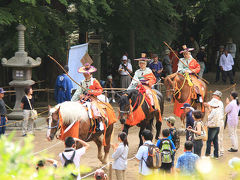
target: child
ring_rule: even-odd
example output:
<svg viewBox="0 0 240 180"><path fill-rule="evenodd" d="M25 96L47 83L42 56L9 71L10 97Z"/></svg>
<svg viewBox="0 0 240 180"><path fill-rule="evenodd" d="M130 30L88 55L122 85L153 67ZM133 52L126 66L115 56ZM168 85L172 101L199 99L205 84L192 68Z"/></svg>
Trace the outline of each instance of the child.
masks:
<svg viewBox="0 0 240 180"><path fill-rule="evenodd" d="M170 134L168 138L173 141L174 144L176 148L176 150L179 148L180 144L180 139L179 134L177 130L174 126L176 120L173 116L169 116L169 117L163 119L166 120L166 123L169 128Z"/></svg>
<svg viewBox="0 0 240 180"><path fill-rule="evenodd" d="M160 150L161 154L162 166L161 164L160 170L164 170L162 171L170 173L173 163L172 164L173 158L173 154L176 150L174 143L169 139L168 138L170 134L170 133L169 129L163 129L162 134L163 138L158 140L157 144L156 145Z"/></svg>
<svg viewBox="0 0 240 180"><path fill-rule="evenodd" d="M112 167L115 170L116 174L117 180L125 180L125 172L127 165L128 147L127 134L125 132L121 132L118 136L118 140L120 143L119 142L118 147L113 147L114 149L114 154L113 152L112 157L114 160Z"/></svg>

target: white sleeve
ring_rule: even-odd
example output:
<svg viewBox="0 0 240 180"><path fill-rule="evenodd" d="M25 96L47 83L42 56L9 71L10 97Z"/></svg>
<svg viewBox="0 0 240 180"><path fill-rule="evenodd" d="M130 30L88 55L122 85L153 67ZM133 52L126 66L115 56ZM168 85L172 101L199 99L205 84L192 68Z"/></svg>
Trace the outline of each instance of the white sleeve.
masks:
<svg viewBox="0 0 240 180"><path fill-rule="evenodd" d="M234 61L232 55L230 53L230 62L232 66L234 65Z"/></svg>
<svg viewBox="0 0 240 180"><path fill-rule="evenodd" d="M77 89L71 99L71 101L78 101L80 99L80 95L84 92L82 92L82 88L81 87Z"/></svg>

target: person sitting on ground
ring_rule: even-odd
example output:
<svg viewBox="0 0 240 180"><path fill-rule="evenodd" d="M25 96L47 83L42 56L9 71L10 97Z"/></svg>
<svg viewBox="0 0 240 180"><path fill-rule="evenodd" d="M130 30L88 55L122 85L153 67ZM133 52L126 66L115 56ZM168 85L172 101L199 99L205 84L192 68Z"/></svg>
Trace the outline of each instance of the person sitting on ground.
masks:
<svg viewBox="0 0 240 180"><path fill-rule="evenodd" d="M162 139L160 139L158 140L156 145L160 150L160 151L162 154L161 158L162 164L160 168L160 170L164 171L165 172L170 173L172 168L173 168L173 155L176 151L176 148L173 142L168 138L170 134L170 133L169 129L163 129L162 132Z"/></svg>
<svg viewBox="0 0 240 180"><path fill-rule="evenodd" d="M107 76L107 80L104 86L104 88L115 88L116 87L114 82L113 79L112 75L108 75L110 76ZM113 101L111 102L115 103L116 102L114 96L115 98L115 94L114 90L110 90L112 91L108 91L109 102Z"/></svg>
<svg viewBox="0 0 240 180"><path fill-rule="evenodd" d="M183 107L180 108L183 109L184 109L184 113L186 114L186 128L188 128L190 126L192 129L194 124L194 120L192 114L192 113L194 110L189 103L185 103ZM186 133L186 140L191 140L189 139L190 135L189 131L188 130ZM183 123L184 125L184 122Z"/></svg>
<svg viewBox="0 0 240 180"><path fill-rule="evenodd" d="M152 143L153 135L150 130L144 129L146 130L143 130L141 137L143 141L143 145L139 147L138 151L135 157L139 163L139 172L140 176L144 176L143 177L151 174L152 173L151 169L147 167L146 161L148 157L148 146L146 145L155 145Z"/></svg>
<svg viewBox="0 0 240 180"><path fill-rule="evenodd" d="M194 175L196 171L196 163L199 159L199 156L193 153L192 154L193 145L192 141L186 141L184 145L184 153L181 155L179 157L177 161L176 168L177 172L179 172L185 175Z"/></svg>
<svg viewBox="0 0 240 180"><path fill-rule="evenodd" d="M186 129L191 132L191 135L189 140L192 140L194 145L194 154L197 154L200 158L201 156L201 152L203 145L203 139L202 141L201 136L203 133L203 127L202 123L203 124L202 120L203 116L202 112L198 110L194 110L196 111L193 111L194 122L194 126L192 127L190 126Z"/></svg>
<svg viewBox="0 0 240 180"><path fill-rule="evenodd" d="M39 160L37 163L36 171L37 169L38 171L43 168L45 167L46 163L48 163L52 164L53 167L57 168L57 164L58 164L57 160L51 159L48 159L44 160Z"/></svg>
<svg viewBox="0 0 240 180"><path fill-rule="evenodd" d="M112 157L114 160L112 167L115 171L117 179L118 180L125 180L125 173L127 166L128 147L127 134L125 132L121 132L118 136L118 141L121 143L117 144L119 145L113 146L114 152L112 155Z"/></svg>
<svg viewBox="0 0 240 180"><path fill-rule="evenodd" d="M78 172L78 175L76 176L78 180L81 179L80 176L80 162L81 156L85 154L86 150L90 147L90 145L82 140L75 138L71 137L67 137L65 140L65 148L64 152L60 153L59 155L61 162L64 167L68 166L70 164L74 164ZM80 143L83 147L78 149L75 149L76 143Z"/></svg>

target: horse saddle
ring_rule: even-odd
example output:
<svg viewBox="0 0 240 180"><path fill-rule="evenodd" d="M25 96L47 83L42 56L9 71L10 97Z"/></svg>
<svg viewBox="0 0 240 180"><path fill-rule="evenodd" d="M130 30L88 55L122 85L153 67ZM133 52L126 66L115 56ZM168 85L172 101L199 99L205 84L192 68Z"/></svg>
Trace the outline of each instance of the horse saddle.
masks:
<svg viewBox="0 0 240 180"><path fill-rule="evenodd" d="M195 93L201 95L203 99L205 96L205 89L202 83L202 81L195 76L194 75L190 75L192 81L194 86L194 89Z"/></svg>

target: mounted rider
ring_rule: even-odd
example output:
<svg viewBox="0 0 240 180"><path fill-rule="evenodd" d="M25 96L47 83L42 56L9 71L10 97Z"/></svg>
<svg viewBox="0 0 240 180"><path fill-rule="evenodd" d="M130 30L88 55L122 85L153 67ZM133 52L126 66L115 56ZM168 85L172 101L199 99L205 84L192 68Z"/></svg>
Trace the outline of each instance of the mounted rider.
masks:
<svg viewBox="0 0 240 180"><path fill-rule="evenodd" d="M153 89L152 91L152 87L156 82L156 78L153 73L151 69L147 67L147 61L150 61L151 59L146 58L146 54L145 53L141 53L141 58L136 59L138 62L140 69L138 69L135 73L131 83L128 88L128 90L135 89L139 89L140 92L146 92L146 97L147 95L146 101L147 99L148 104L152 106L151 109L153 106L153 109L158 110L160 113L160 108L159 104L157 100L156 92Z"/></svg>
<svg viewBox="0 0 240 180"><path fill-rule="evenodd" d="M203 89L202 89L200 80L197 77L197 73L201 72L200 71L200 66L198 62L192 57L190 51L192 51L195 49L193 48L187 48L187 46L186 45L182 45L183 49L180 53L181 55L182 53L184 57L180 59L179 63L178 64L178 69L176 73L169 75L169 77L171 81L172 84L174 84L173 82L174 78L178 75L178 73L182 74L186 79L189 85L190 86L194 86L194 88L197 94L198 98L197 98L199 102L203 102L202 95Z"/></svg>
<svg viewBox="0 0 240 180"><path fill-rule="evenodd" d="M79 101L84 104L87 108L88 110L88 114L90 119L96 119L100 122L102 121L102 118L106 118L105 112L103 112L102 107L98 101L105 102L106 98L103 94L102 96L103 89L100 84L98 80L92 77L92 73L97 71L97 69L93 66L92 66L88 63L86 63L86 64L78 69L78 72L83 74L85 78L86 79L82 80L80 84L82 86L77 89L72 98L71 101ZM104 129L103 128L100 123L100 131Z"/></svg>

